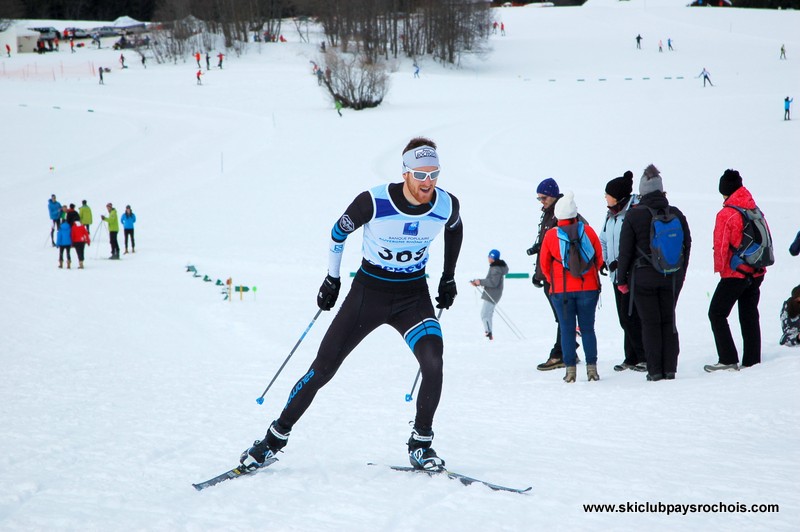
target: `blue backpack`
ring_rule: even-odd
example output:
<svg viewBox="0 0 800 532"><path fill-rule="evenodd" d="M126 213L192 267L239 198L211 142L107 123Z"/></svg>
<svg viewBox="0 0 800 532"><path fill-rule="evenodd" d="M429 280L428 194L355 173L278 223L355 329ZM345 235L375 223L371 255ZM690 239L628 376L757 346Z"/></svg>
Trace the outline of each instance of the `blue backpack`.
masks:
<svg viewBox="0 0 800 532"><path fill-rule="evenodd" d="M684 231L680 220L674 213L670 213L669 205L660 213L649 207L645 206L652 215L650 234L650 247L649 254L639 248L640 253L656 271L665 275L674 273L682 268L684 263Z"/></svg>
<svg viewBox="0 0 800 532"><path fill-rule="evenodd" d="M595 258L595 251L585 231L583 222L579 222L565 226L558 226L557 230L563 269L576 278L582 278L589 270Z"/></svg>

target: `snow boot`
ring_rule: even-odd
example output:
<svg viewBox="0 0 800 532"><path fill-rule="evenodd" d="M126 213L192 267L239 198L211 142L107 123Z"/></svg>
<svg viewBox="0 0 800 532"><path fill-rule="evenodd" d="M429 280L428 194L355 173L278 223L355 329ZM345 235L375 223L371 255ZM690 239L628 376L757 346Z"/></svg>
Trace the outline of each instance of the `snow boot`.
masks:
<svg viewBox="0 0 800 532"><path fill-rule="evenodd" d="M566 368L566 373L563 379L565 383L575 383L576 381L576 367L574 366L569 366L567 367Z"/></svg>
<svg viewBox="0 0 800 532"><path fill-rule="evenodd" d="M712 372L722 370L735 371L739 371L739 367L737 363L731 364L727 364L715 363L717 364L705 365L704 370L709 373Z"/></svg>
<svg viewBox="0 0 800 532"><path fill-rule="evenodd" d="M283 427L275 419L272 423L263 440L258 440L254 441L253 446L243 452L240 457L240 463L248 469L255 469L264 465L266 460L274 457L288 442L288 438L290 434L290 430Z"/></svg>
<svg viewBox="0 0 800 532"><path fill-rule="evenodd" d="M563 359L551 357L545 362L537 365L537 369L541 371L547 371L561 368L565 367Z"/></svg>
<svg viewBox="0 0 800 532"><path fill-rule="evenodd" d="M67 263L67 269L71 269L71 260L68 260Z"/></svg>
<svg viewBox="0 0 800 532"><path fill-rule="evenodd" d="M597 371L597 367L596 364L587 364L586 368L588 381L599 381L599 375Z"/></svg>
<svg viewBox="0 0 800 532"><path fill-rule="evenodd" d="M83 261L79 261L79 264L78 269L84 269L84 265Z"/></svg>
<svg viewBox="0 0 800 532"><path fill-rule="evenodd" d="M493 336L492 332L486 332L485 335L486 338L488 338L488 340L493 340Z"/></svg>
<svg viewBox="0 0 800 532"><path fill-rule="evenodd" d="M407 443L410 463L415 469L426 470L439 470L444 469L445 464L444 460L440 458L432 447L432 440L434 435L432 430L420 430L414 427Z"/></svg>
<svg viewBox="0 0 800 532"><path fill-rule="evenodd" d="M63 268L63 260L59 260L58 268L61 269Z"/></svg>

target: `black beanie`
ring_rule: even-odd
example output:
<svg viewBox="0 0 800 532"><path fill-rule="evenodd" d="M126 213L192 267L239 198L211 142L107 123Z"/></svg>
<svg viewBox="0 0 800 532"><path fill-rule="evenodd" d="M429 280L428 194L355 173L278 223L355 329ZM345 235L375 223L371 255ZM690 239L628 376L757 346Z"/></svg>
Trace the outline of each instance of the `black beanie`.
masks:
<svg viewBox="0 0 800 532"><path fill-rule="evenodd" d="M613 179L608 182L605 189L605 193L618 200L628 197L632 194L633 186L633 175L631 171L626 171L622 177L618 177Z"/></svg>
<svg viewBox="0 0 800 532"><path fill-rule="evenodd" d="M719 192L726 197L731 195L742 186L742 179L738 171L730 169L727 169L721 177L719 183Z"/></svg>

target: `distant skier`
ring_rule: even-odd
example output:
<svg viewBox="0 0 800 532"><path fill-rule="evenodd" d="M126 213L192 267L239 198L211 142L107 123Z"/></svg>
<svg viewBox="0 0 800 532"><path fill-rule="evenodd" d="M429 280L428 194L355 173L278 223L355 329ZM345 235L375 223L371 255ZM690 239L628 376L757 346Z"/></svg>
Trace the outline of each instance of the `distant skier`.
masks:
<svg viewBox="0 0 800 532"><path fill-rule="evenodd" d="M218 68L221 69L223 68L223 63L224 55L221 51L217 56L218 60Z"/></svg>
<svg viewBox="0 0 800 532"><path fill-rule="evenodd" d="M70 50L73 55L75 53L74 46L74 41L71 37L69 42L70 46Z"/></svg>
<svg viewBox="0 0 800 532"><path fill-rule="evenodd" d="M341 102L337 98L335 101L335 108L339 116L341 117L343 116L341 112L341 110L343 106Z"/></svg>
<svg viewBox="0 0 800 532"><path fill-rule="evenodd" d="M784 116L784 120L790 120L790 106L794 99L787 96L784 101L784 105L785 111Z"/></svg>
<svg viewBox="0 0 800 532"><path fill-rule="evenodd" d="M501 36L505 36L506 35L504 22L501 22L501 26L500 24L501 30Z"/></svg>
<svg viewBox="0 0 800 532"><path fill-rule="evenodd" d="M662 53L663 51L663 47L662 40L659 40L658 43L658 49L659 53Z"/></svg>
<svg viewBox="0 0 800 532"><path fill-rule="evenodd" d="M195 53L194 56L196 60L198 68L202 68L201 67L200 59L201 55L199 51Z"/></svg>
<svg viewBox="0 0 800 532"><path fill-rule="evenodd" d="M125 60L124 54L121 54L120 57L119 61L122 69L126 69Z"/></svg>
<svg viewBox="0 0 800 532"><path fill-rule="evenodd" d="M419 66L416 61L413 64L414 70L415 68L413 77L415 78L419 78L420 67Z"/></svg>
<svg viewBox="0 0 800 532"><path fill-rule="evenodd" d="M703 81L704 87L706 86L706 82L713 87L714 86L709 77L710 73L704 68L703 68L702 72L697 76L698 78L702 76L703 77Z"/></svg>
<svg viewBox="0 0 800 532"><path fill-rule="evenodd" d="M497 34L498 23L495 20L492 25L493 30L492 32L493 34Z"/></svg>
<svg viewBox="0 0 800 532"><path fill-rule="evenodd" d="M104 69L105 68L101 67L99 69L99 83L100 85L104 85Z"/></svg>
<svg viewBox="0 0 800 532"><path fill-rule="evenodd" d="M10 51L11 53L11 49L9 44L5 44L6 52L7 52L7 56L10 58L11 56Z"/></svg>
<svg viewBox="0 0 800 532"><path fill-rule="evenodd" d="M206 51L205 57L207 69L207 71L210 70L210 54L207 52Z"/></svg>
<svg viewBox="0 0 800 532"><path fill-rule="evenodd" d="M667 42L668 46L668 50L670 51L674 51L674 49L672 45L672 41L671 38L668 38Z"/></svg>
<svg viewBox="0 0 800 532"><path fill-rule="evenodd" d="M141 55L141 62L144 69L146 69L146 58L144 54L142 52Z"/></svg>
<svg viewBox="0 0 800 532"><path fill-rule="evenodd" d="M56 199L56 195L54 193L48 201L48 209L51 222L51 232L50 234L53 247L56 247L56 243L54 237L54 233L59 229L61 216L62 206Z"/></svg>
<svg viewBox="0 0 800 532"><path fill-rule="evenodd" d="M315 74L317 78L318 84L320 87L323 83L324 75L322 70L321 69L317 69Z"/></svg>
<svg viewBox="0 0 800 532"><path fill-rule="evenodd" d="M780 50L780 59L786 60L786 55L785 46L786 45L782 44ZM7 47L8 49L8 45L6 45Z"/></svg>
<svg viewBox="0 0 800 532"><path fill-rule="evenodd" d="M641 49L641 44L642 36L639 34L638 33L635 39L637 44L637 49Z"/></svg>
<svg viewBox="0 0 800 532"><path fill-rule="evenodd" d="M493 249L488 253L489 271L486 278L480 279L474 279L469 282L476 287L483 286L484 288L481 298L483 302L481 313L481 319L484 326L485 337L493 341L493 329L492 324L494 311L497 304L502 296L504 285L504 277L508 273L509 269L505 261L500 259L500 251Z"/></svg>
<svg viewBox="0 0 800 532"><path fill-rule="evenodd" d="M197 85L202 85L201 77L203 74L202 69L198 69L197 74L196 72Z"/></svg>

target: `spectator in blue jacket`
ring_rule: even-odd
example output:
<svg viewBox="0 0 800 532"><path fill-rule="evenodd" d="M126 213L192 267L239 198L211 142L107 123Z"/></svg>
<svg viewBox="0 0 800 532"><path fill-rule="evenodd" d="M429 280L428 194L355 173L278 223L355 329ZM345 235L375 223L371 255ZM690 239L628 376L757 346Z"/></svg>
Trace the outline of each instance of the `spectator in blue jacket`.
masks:
<svg viewBox="0 0 800 532"><path fill-rule="evenodd" d="M71 257L70 250L72 245L71 234L71 226L65 219L61 224L57 235L56 242L59 249L59 268L63 268L63 254L66 249L67 261L67 269L70 269L71 265Z"/></svg>
<svg viewBox="0 0 800 532"><path fill-rule="evenodd" d="M624 219L630 208L638 202L638 198L633 192L633 175L631 171L626 171L623 176L612 179L606 184L605 197L608 209L607 217L599 237L603 253L603 260L608 266L600 269L601 275L609 275L615 289L613 290L619 322L624 334L623 352L625 361L614 366L615 371L631 370L641 372L647 371L646 358L642 338L641 321L636 310L631 304L630 293L623 293L616 289L618 260L621 231Z"/></svg>
<svg viewBox="0 0 800 532"><path fill-rule="evenodd" d="M136 221L136 217L131 208L130 205L127 205L121 219L124 231L125 245L125 250L124 254L128 254L128 242L130 237L131 247L131 252L135 254L134 225Z"/></svg>
<svg viewBox="0 0 800 532"><path fill-rule="evenodd" d="M54 237L55 231L59 229L59 223L61 216L62 207L60 203L56 200L56 196L54 193L48 201L49 216L51 220L51 233L50 233L52 245L54 247L56 247L56 243Z"/></svg>
<svg viewBox="0 0 800 532"><path fill-rule="evenodd" d="M793 242L790 246L789 251L792 256L796 256L800 255L800 232L798 232L794 241Z"/></svg>

